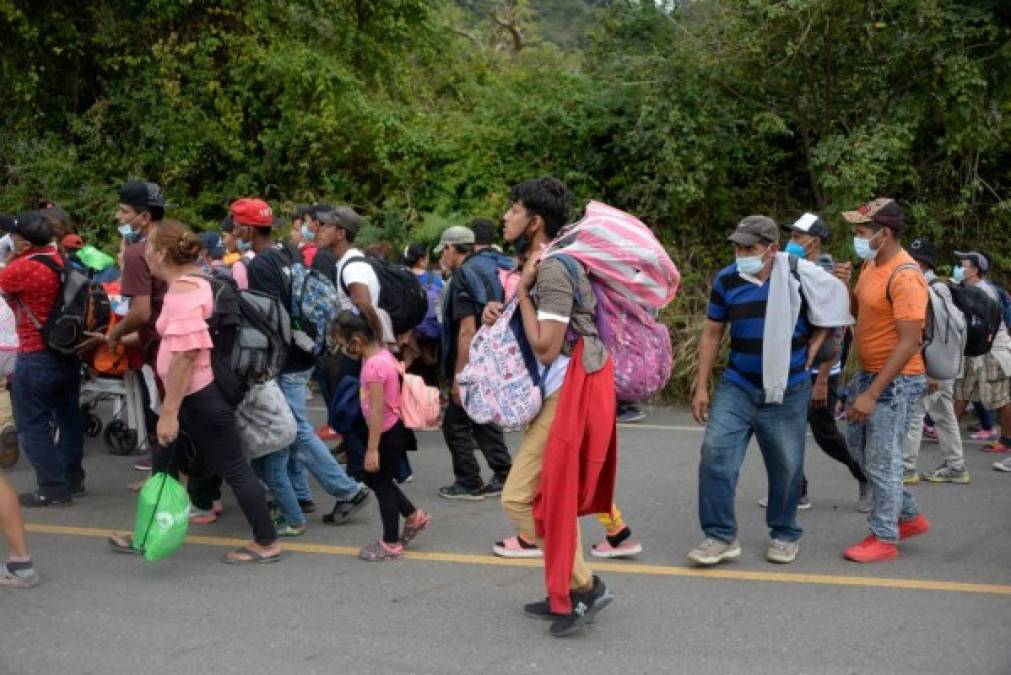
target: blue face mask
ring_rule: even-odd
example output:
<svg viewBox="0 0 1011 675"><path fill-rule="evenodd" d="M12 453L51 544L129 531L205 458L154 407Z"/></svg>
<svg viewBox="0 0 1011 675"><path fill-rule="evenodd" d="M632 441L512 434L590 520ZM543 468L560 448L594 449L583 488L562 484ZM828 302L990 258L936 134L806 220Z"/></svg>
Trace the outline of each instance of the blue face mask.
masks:
<svg viewBox="0 0 1011 675"><path fill-rule="evenodd" d="M736 258L737 268L739 273L754 277L758 275L765 266L764 253L756 256L740 256Z"/></svg>
<svg viewBox="0 0 1011 675"><path fill-rule="evenodd" d="M856 255L862 260L872 260L876 257L878 250L872 248L870 242L881 233L880 232L869 238L857 237L853 237L853 245Z"/></svg>
<svg viewBox="0 0 1011 675"><path fill-rule="evenodd" d="M791 254L800 258L804 258L807 253L805 247L793 241L789 241L785 249L788 254Z"/></svg>
<svg viewBox="0 0 1011 675"><path fill-rule="evenodd" d="M249 242L238 239L236 242L236 246L239 252L244 254L252 249L252 242Z"/></svg>
<svg viewBox="0 0 1011 675"><path fill-rule="evenodd" d="M301 232L303 237L305 241L310 242L315 240L316 233L310 229L307 225L303 224L301 227Z"/></svg>
<svg viewBox="0 0 1011 675"><path fill-rule="evenodd" d="M965 274L964 268L960 265L953 267L952 278L954 282L959 283L964 282Z"/></svg>
<svg viewBox="0 0 1011 675"><path fill-rule="evenodd" d="M129 238L133 233L132 226L129 224L123 224L119 225L117 229L119 234L124 238Z"/></svg>

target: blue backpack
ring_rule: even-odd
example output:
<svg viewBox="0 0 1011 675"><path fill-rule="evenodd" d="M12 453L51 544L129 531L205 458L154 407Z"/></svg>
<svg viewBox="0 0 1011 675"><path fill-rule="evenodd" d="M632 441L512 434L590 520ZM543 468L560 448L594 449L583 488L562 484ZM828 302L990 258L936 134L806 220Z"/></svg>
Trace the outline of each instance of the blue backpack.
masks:
<svg viewBox="0 0 1011 675"><path fill-rule="evenodd" d="M437 312L440 302L443 285L436 283L436 278L430 270L421 280L422 286L425 290L428 302L428 308L424 320L415 329L419 335L429 340L441 340L442 329Z"/></svg>
<svg viewBox="0 0 1011 675"><path fill-rule="evenodd" d="M355 376L345 375L335 385L333 391L328 412L328 424L336 432L344 436L361 427L364 422L362 415L360 397L360 382Z"/></svg>
<svg viewBox="0 0 1011 675"><path fill-rule="evenodd" d="M338 302L337 290L332 282L323 274L316 270L308 268L301 261L296 261L284 269L289 281L291 302L290 313L292 325L292 343L313 356L320 356L327 347L327 328L337 314Z"/></svg>

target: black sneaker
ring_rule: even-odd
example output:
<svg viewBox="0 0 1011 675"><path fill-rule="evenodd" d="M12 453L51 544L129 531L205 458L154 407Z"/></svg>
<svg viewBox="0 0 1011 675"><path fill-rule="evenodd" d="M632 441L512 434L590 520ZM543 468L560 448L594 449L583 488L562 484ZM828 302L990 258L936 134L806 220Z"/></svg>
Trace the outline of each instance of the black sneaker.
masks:
<svg viewBox="0 0 1011 675"><path fill-rule="evenodd" d="M363 486L356 495L349 499L345 500L338 500L329 514L324 515L322 519L324 523L335 525L343 524L358 510L364 505L370 494L370 490Z"/></svg>
<svg viewBox="0 0 1011 675"><path fill-rule="evenodd" d="M593 588L588 592L571 594L572 610L569 614L558 616L554 619L550 629L550 634L555 637L563 637L571 635L577 632L585 625L593 622L596 614L608 605L613 600L613 596L609 593L604 583L598 576L594 575L593 580Z"/></svg>
<svg viewBox="0 0 1011 675"><path fill-rule="evenodd" d="M68 506L72 503L71 497L51 497L44 495L37 491L19 495L19 502L22 507L27 508L61 507Z"/></svg>
<svg viewBox="0 0 1011 675"><path fill-rule="evenodd" d="M74 498L83 497L87 494L83 480L71 483L71 497Z"/></svg>
<svg viewBox="0 0 1011 675"><path fill-rule="evenodd" d="M315 512L317 510L317 506L313 500L298 500L299 505L302 512L306 514L310 514Z"/></svg>
<svg viewBox="0 0 1011 675"><path fill-rule="evenodd" d="M440 488L439 493L440 496L447 499L479 501L484 499L485 495L483 491L484 488L471 489L456 483Z"/></svg>
<svg viewBox="0 0 1011 675"><path fill-rule="evenodd" d="M502 494L505 481L499 477L495 477L484 486L480 491L483 496L488 497L498 496Z"/></svg>
<svg viewBox="0 0 1011 675"><path fill-rule="evenodd" d="M547 621L553 621L563 616L563 615L551 612L549 601L547 598L545 600L526 604L523 609L525 615L531 618Z"/></svg>

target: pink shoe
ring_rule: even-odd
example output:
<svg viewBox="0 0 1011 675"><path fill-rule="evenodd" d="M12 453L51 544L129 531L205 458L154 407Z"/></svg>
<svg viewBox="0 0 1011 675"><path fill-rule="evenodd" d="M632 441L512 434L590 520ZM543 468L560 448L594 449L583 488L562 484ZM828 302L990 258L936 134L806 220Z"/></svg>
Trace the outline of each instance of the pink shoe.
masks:
<svg viewBox="0 0 1011 675"><path fill-rule="evenodd" d="M980 448L981 451L991 453L1004 453L1011 452L1011 448L1005 445L998 440L996 440Z"/></svg>
<svg viewBox="0 0 1011 675"><path fill-rule="evenodd" d="M537 545L526 541L517 536L513 536L498 542L493 547L493 553L499 557L510 558L525 558L530 559L543 557L543 553Z"/></svg>
<svg viewBox="0 0 1011 675"><path fill-rule="evenodd" d="M212 502L212 510L213 514L217 515L221 515L223 511L223 506L221 500L217 500Z"/></svg>
<svg viewBox="0 0 1011 675"><path fill-rule="evenodd" d="M431 516L418 508L405 522L401 539L401 545L406 547L420 532L429 526L432 520Z"/></svg>
<svg viewBox="0 0 1011 675"><path fill-rule="evenodd" d="M932 442L938 442L938 435L936 431L935 427L929 426L925 424L923 428L923 432L922 435L925 440Z"/></svg>
<svg viewBox="0 0 1011 675"><path fill-rule="evenodd" d="M218 516L212 511L207 511L191 506L189 513L189 523L195 525L207 525L216 522Z"/></svg>
<svg viewBox="0 0 1011 675"><path fill-rule="evenodd" d="M600 543L596 544L591 547L591 555L600 558L623 558L632 557L641 553L643 550L641 543L635 540L627 539L614 548L606 539Z"/></svg>
<svg viewBox="0 0 1011 675"><path fill-rule="evenodd" d="M997 439L997 433L993 430L981 430L970 434L970 439L977 441L993 441Z"/></svg>
<svg viewBox="0 0 1011 675"><path fill-rule="evenodd" d="M403 556L403 546L399 544L395 545L387 544L380 540L359 550L358 558L370 562L378 562L398 559Z"/></svg>

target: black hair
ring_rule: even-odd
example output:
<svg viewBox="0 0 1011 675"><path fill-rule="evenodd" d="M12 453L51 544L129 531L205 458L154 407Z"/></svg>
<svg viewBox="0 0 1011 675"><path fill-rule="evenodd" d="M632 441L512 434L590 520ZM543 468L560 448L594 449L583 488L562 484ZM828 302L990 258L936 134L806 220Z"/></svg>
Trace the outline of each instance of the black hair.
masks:
<svg viewBox="0 0 1011 675"><path fill-rule="evenodd" d="M359 310L342 310L332 323L332 330L344 340L349 341L356 336L360 336L368 343L382 342L383 331L381 322L374 309L370 306L363 312Z"/></svg>
<svg viewBox="0 0 1011 675"><path fill-rule="evenodd" d="M475 248L475 244L451 244L450 246L454 249L459 253L465 255L469 255L474 253Z"/></svg>
<svg viewBox="0 0 1011 675"><path fill-rule="evenodd" d="M487 246L495 243L495 225L491 220L483 218L475 218L470 222L468 226L475 234L475 244Z"/></svg>
<svg viewBox="0 0 1011 675"><path fill-rule="evenodd" d="M16 233L34 246L44 246L52 241L53 235L52 221L44 210L34 210L18 215L18 227Z"/></svg>
<svg viewBox="0 0 1011 675"><path fill-rule="evenodd" d="M428 254L427 248L424 244L415 242L411 244L406 248L402 257L403 264L409 267L412 267Z"/></svg>
<svg viewBox="0 0 1011 675"><path fill-rule="evenodd" d="M158 206L135 205L131 205L137 214L141 214L146 212L150 214L152 223L156 223L163 220L165 211L164 207Z"/></svg>
<svg viewBox="0 0 1011 675"><path fill-rule="evenodd" d="M510 190L510 200L514 203L522 203L529 213L541 217L545 224L545 232L550 238L554 238L567 221L569 193L565 185L562 181L552 177L543 178L529 179L515 185Z"/></svg>

